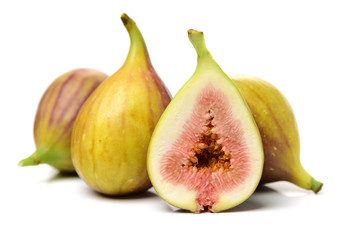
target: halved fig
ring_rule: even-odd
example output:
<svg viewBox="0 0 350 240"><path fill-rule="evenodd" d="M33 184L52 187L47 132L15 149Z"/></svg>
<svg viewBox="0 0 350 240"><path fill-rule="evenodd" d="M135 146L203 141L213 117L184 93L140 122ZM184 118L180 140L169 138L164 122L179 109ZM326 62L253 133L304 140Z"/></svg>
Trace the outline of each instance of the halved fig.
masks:
<svg viewBox="0 0 350 240"><path fill-rule="evenodd" d="M189 38L197 52L198 58L196 71L190 79L180 90L165 110L156 127L149 146L147 167L150 179L156 192L167 202L176 207L189 210L193 212L219 212L233 207L245 201L255 190L261 177L263 166L263 148L259 132L249 108L235 85L212 58L205 45L203 33L193 30L188 30Z"/></svg>

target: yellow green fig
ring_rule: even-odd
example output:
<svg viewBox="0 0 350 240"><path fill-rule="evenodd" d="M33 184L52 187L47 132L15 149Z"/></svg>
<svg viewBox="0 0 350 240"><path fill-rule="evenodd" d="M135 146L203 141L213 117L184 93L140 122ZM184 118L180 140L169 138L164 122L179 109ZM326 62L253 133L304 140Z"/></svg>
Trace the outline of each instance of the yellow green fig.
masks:
<svg viewBox="0 0 350 240"><path fill-rule="evenodd" d="M323 184L312 177L302 166L300 160L300 142L297 122L290 104L280 91L270 83L258 78L246 75L233 75L232 79L239 89L246 101L252 113L260 132L263 144L264 154L264 165L261 183L266 183L284 180L291 182L307 190L311 190L316 193L320 191Z"/></svg>
<svg viewBox="0 0 350 240"><path fill-rule="evenodd" d="M144 40L135 22L124 13L121 18L129 34L131 43L127 59L121 68L102 83L86 102L80 111L73 129L72 142L72 157L75 168L79 176L93 189L98 192L109 195L121 195L135 193L148 189L151 185L148 175L146 166L147 150L152 133L161 115L171 99L169 92L157 74L151 63Z"/></svg>
<svg viewBox="0 0 350 240"><path fill-rule="evenodd" d="M71 153L70 149L72 129L75 120L79 110L85 101L89 96L98 86L102 81L109 76L99 71L91 69L76 69L63 74L53 81L45 92L40 101L36 114L34 126L34 138L37 150L32 155L27 158L20 161L18 166L26 166L37 165L43 163L50 165L62 172L75 172L71 157Z"/></svg>

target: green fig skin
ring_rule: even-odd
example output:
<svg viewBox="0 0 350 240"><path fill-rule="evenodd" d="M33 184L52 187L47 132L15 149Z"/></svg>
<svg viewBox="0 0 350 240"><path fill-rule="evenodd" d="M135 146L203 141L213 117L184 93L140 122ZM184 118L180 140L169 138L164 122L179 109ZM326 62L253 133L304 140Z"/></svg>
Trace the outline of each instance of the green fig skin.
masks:
<svg viewBox="0 0 350 240"><path fill-rule="evenodd" d="M253 115L260 132L263 144L264 152L264 163L263 174L261 180L261 184L279 181L288 181L298 186L307 190L311 190L316 193L320 191L323 184L314 179L302 166L300 160L300 140L297 123L291 106L283 94L275 87L271 84L261 79L255 77L244 75L236 75L231 77L245 99Z"/></svg>
<svg viewBox="0 0 350 240"><path fill-rule="evenodd" d="M73 129L72 142L72 152L73 162L78 174L86 184L96 191L108 195L123 195L136 193L144 191L151 187L146 166L147 150L155 125L171 99L170 94L152 66L144 40L134 21L124 13L121 18L129 34L131 42L129 53L125 62L119 70L103 82L85 103L80 112Z"/></svg>
<svg viewBox="0 0 350 240"><path fill-rule="evenodd" d="M99 85L102 81L109 76L99 71L92 69L84 69L82 68L69 71L63 74L53 81L43 95L41 99L36 113L34 127L34 138L36 147L36 151L32 155L25 159L21 160L18 164L20 166L31 166L44 163L48 164L62 172L75 172L71 157L71 153L70 149L71 141L72 128L78 112L85 101L90 95Z"/></svg>

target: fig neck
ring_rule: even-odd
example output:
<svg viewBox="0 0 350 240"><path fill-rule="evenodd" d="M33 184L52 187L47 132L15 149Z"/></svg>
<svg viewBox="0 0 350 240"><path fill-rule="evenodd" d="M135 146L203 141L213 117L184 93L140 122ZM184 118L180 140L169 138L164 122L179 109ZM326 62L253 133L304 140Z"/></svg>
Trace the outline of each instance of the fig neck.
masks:
<svg viewBox="0 0 350 240"><path fill-rule="evenodd" d="M188 36L197 53L197 70L202 69L200 70L208 69L206 70L213 69L221 69L212 57L206 46L204 38L203 32L198 31L191 29L189 30L188 31Z"/></svg>
<svg viewBox="0 0 350 240"><path fill-rule="evenodd" d="M308 190L312 190L314 193L318 193L322 188L323 187L323 183L318 181L314 178L303 168L301 164L298 164L294 171L295 173L290 177L290 181L300 187Z"/></svg>
<svg viewBox="0 0 350 240"><path fill-rule="evenodd" d="M147 66L150 62L148 53L143 37L136 24L133 20L124 13L123 15L122 13L121 20L122 20L124 25L128 32L130 39L130 46L127 58L125 62L125 64L132 64L137 63L143 65L143 64Z"/></svg>

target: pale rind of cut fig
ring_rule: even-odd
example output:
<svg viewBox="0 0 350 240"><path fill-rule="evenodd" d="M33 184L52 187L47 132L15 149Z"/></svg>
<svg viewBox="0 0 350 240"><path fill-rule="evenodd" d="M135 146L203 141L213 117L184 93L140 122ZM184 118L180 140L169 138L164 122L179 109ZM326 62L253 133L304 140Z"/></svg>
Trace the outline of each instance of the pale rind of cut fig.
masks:
<svg viewBox="0 0 350 240"><path fill-rule="evenodd" d="M180 90L168 106L159 121L155 129L149 146L147 167L152 184L157 193L167 202L176 207L194 212L208 211L217 212L231 208L245 201L255 190L260 180L263 166L263 150L260 135L251 113L248 107L237 88L212 58L204 43L203 33L193 30L189 30L189 37L198 54L198 64L195 72L191 78ZM222 151L231 158L226 162L229 167L216 167L218 163L212 167L204 167L199 163L193 163L189 160L193 154L193 150L205 146L201 140L204 132L209 129L210 125L211 136L216 135L215 145L222 147Z"/></svg>

